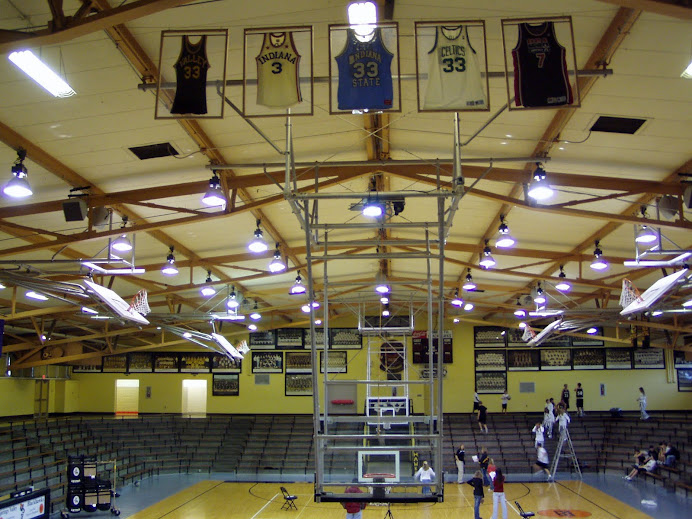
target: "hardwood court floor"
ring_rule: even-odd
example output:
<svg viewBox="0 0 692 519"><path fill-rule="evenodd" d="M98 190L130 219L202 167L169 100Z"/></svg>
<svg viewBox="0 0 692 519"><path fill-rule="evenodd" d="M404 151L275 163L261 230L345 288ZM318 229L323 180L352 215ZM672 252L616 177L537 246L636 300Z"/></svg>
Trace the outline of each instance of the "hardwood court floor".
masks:
<svg viewBox="0 0 692 519"><path fill-rule="evenodd" d="M287 519L344 519L345 510L338 503L314 503L313 498L313 486L309 483L284 484L290 492L297 495L297 511L280 510L283 502L278 483L230 483L210 480L197 483L129 517L133 519ZM651 516L633 508L585 483L578 481L566 481L554 483L506 483L505 488L509 518L519 517L513 504L517 499L525 510L536 512L538 519L545 517L590 517L594 519L642 519L656 516L655 510ZM391 508L394 519L473 519L473 503L472 488L467 485L447 484L445 488L445 503L397 504ZM363 514L363 519L383 519L386 512L386 507L369 505ZM481 516L486 519L492 516L492 492L486 492L485 502L481 507Z"/></svg>

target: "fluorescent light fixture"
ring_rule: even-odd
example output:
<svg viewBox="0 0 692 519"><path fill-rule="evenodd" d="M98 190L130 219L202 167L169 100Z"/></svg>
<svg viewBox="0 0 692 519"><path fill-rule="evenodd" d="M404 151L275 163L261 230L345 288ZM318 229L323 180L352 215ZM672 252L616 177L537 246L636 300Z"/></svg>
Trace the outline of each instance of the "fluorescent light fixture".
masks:
<svg viewBox="0 0 692 519"><path fill-rule="evenodd" d="M682 71L681 77L687 79L692 79L692 60L683 72Z"/></svg>
<svg viewBox="0 0 692 519"><path fill-rule="evenodd" d="M209 187L202 199L202 202L209 207L225 206L227 201L221 187L220 180L215 172L209 182Z"/></svg>
<svg viewBox="0 0 692 519"><path fill-rule="evenodd" d="M377 11L375 3L371 1L357 1L349 4L347 11L349 23L356 34L363 36L371 34L374 29L373 24L377 23Z"/></svg>
<svg viewBox="0 0 692 519"><path fill-rule="evenodd" d="M384 212L384 207L383 203L378 201L374 199L368 199L363 205L362 214L367 217L376 218L381 216Z"/></svg>
<svg viewBox="0 0 692 519"><path fill-rule="evenodd" d="M572 287L570 283L566 281L566 275L564 271L562 264L560 267L559 282L555 286L556 289L561 292L568 292Z"/></svg>
<svg viewBox="0 0 692 519"><path fill-rule="evenodd" d="M70 97L77 93L68 84L29 50L11 52L9 58L12 62L52 95L59 98Z"/></svg>
<svg viewBox="0 0 692 519"><path fill-rule="evenodd" d="M146 272L146 269L142 268L131 268L109 269L104 268L92 262L86 261L82 261L81 264L85 267L98 272L109 275L134 274L142 274Z"/></svg>
<svg viewBox="0 0 692 519"><path fill-rule="evenodd" d="M657 317L663 315L663 311L659 310L654 310L656 311L652 311L651 314L652 317Z"/></svg>
<svg viewBox="0 0 692 519"><path fill-rule="evenodd" d="M452 306L460 307L462 306L464 302L463 300L459 298L458 290L456 290L453 298L451 301Z"/></svg>
<svg viewBox="0 0 692 519"><path fill-rule="evenodd" d="M654 229L650 227L646 226L641 226L640 230L637 233L635 239L636 242L642 244L652 244L658 242L658 235Z"/></svg>
<svg viewBox="0 0 692 519"><path fill-rule="evenodd" d="M206 297L210 297L216 294L216 291L214 287L210 285L212 282L211 275L211 271L208 271L208 275L205 281L206 285L202 287L200 291L202 296Z"/></svg>
<svg viewBox="0 0 692 519"><path fill-rule="evenodd" d="M238 313L237 309L229 309L229 310L225 315L218 317L222 320L239 321L244 321L246 316L242 314L238 314Z"/></svg>
<svg viewBox="0 0 692 519"><path fill-rule="evenodd" d="M602 257L603 252L600 248L598 239L595 242L595 247L594 254L595 258L590 265L593 270L602 271L607 269L609 265L607 261Z"/></svg>
<svg viewBox="0 0 692 519"><path fill-rule="evenodd" d="M183 335L183 337L188 339L192 337L192 334L189 332L184 332Z"/></svg>
<svg viewBox="0 0 692 519"><path fill-rule="evenodd" d="M473 310L474 308L474 304L470 302L468 302L464 305L463 309L468 312Z"/></svg>
<svg viewBox="0 0 692 519"><path fill-rule="evenodd" d="M302 284L302 279L299 272L298 271L297 277L296 275L295 281L289 292L290 295L295 295L304 294L306 291L306 287Z"/></svg>
<svg viewBox="0 0 692 519"><path fill-rule="evenodd" d="M269 269L271 273L276 273L284 271L287 267L286 263L283 260L279 248L279 243L277 243L275 252L273 258L269 264Z"/></svg>
<svg viewBox="0 0 692 519"><path fill-rule="evenodd" d="M591 327L586 330L586 332L587 334L594 335L598 333L598 329L594 327Z"/></svg>
<svg viewBox="0 0 692 519"><path fill-rule="evenodd" d="M554 193L547 181L545 170L539 165L538 165L534 173L533 181L530 183L527 195L538 201L545 200L553 196Z"/></svg>
<svg viewBox="0 0 692 519"><path fill-rule="evenodd" d="M173 253L174 249L174 246L170 246L170 251L166 258L166 262L161 270L162 274L168 276L174 276L178 274L178 270L175 265L175 258Z"/></svg>
<svg viewBox="0 0 692 519"><path fill-rule="evenodd" d="M90 318L98 320L109 320L110 318L110 316L102 315L94 315Z"/></svg>
<svg viewBox="0 0 692 519"><path fill-rule="evenodd" d="M548 317L553 316L560 315L565 311L556 309L547 309L543 308L536 311L529 312L529 317Z"/></svg>
<svg viewBox="0 0 692 519"><path fill-rule="evenodd" d="M690 300L685 301L682 305L684 308L688 308L692 307L692 299L688 299Z"/></svg>
<svg viewBox="0 0 692 519"><path fill-rule="evenodd" d="M50 298L40 293L33 291L28 291L25 293L26 297L37 300L42 301L46 301Z"/></svg>
<svg viewBox="0 0 692 519"><path fill-rule="evenodd" d="M631 267L670 267L684 262L692 255L689 251L681 254L674 258L670 260L628 260L623 262L624 266Z"/></svg>
<svg viewBox="0 0 692 519"><path fill-rule="evenodd" d="M490 247L488 245L488 240L486 240L486 245L483 251L483 255L479 263L480 266L486 269L490 269L496 265L496 262L492 256Z"/></svg>
<svg viewBox="0 0 692 519"><path fill-rule="evenodd" d="M258 218L257 223L257 227L254 233L253 239L249 242L247 246L249 251L259 254L264 252L268 250L268 246L267 242L263 239L263 234L260 228L260 221Z"/></svg>
<svg viewBox="0 0 692 519"><path fill-rule="evenodd" d="M251 324L248 325L248 330L252 331L256 331L258 329L257 325L251 323Z"/></svg>
<svg viewBox="0 0 692 519"><path fill-rule="evenodd" d="M477 286L474 281L469 268L466 276L464 285L462 287L463 289L468 291L472 291L476 290Z"/></svg>
<svg viewBox="0 0 692 519"><path fill-rule="evenodd" d="M111 249L120 252L127 252L131 251L133 247L132 244L125 234L124 234L114 239L111 243Z"/></svg>
<svg viewBox="0 0 692 519"><path fill-rule="evenodd" d="M82 313L87 314L98 315L98 311L92 309L88 307L82 307L81 309Z"/></svg>

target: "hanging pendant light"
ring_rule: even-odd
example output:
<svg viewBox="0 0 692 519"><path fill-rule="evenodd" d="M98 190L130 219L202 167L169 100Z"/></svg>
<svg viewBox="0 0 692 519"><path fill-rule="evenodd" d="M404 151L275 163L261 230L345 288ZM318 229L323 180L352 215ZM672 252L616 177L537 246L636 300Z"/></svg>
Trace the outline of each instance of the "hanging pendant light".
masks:
<svg viewBox="0 0 692 519"><path fill-rule="evenodd" d="M514 312L514 315L518 318L522 318L526 316L526 310L523 309L519 299L517 299L517 308Z"/></svg>
<svg viewBox="0 0 692 519"><path fill-rule="evenodd" d="M603 253L599 246L600 243L597 239L595 242L594 259L590 265L591 268L595 270L600 271L606 270L609 266L609 263L602 257Z"/></svg>
<svg viewBox="0 0 692 519"><path fill-rule="evenodd" d="M489 240L485 240L485 246L483 250L483 255L479 263L480 266L485 269L489 269L495 266L496 262L491 254L491 250L488 244Z"/></svg>
<svg viewBox="0 0 692 519"><path fill-rule="evenodd" d="M306 293L306 286L302 283L302 279L299 271L296 277L295 281L291 288L289 292L290 295L297 295Z"/></svg>
<svg viewBox="0 0 692 519"><path fill-rule="evenodd" d="M563 268L563 264L560 267L559 279L561 280L554 287L561 292L567 292L571 289L571 285L566 279L566 275Z"/></svg>
<svg viewBox="0 0 692 519"><path fill-rule="evenodd" d="M253 239L249 242L247 246L249 251L257 254L262 253L268 250L268 243L264 240L262 230L261 232L260 226L261 220L257 219L256 223L257 227L254 233Z"/></svg>
<svg viewBox="0 0 692 519"><path fill-rule="evenodd" d="M532 198L538 201L545 200L553 196L554 192L547 181L546 172L540 164L537 164L537 167L534 173L533 180L530 184L527 194Z"/></svg>
<svg viewBox="0 0 692 519"><path fill-rule="evenodd" d="M472 291L476 290L477 286L475 283L471 274L471 270L469 267L467 270L467 274L465 278L465 281L462 287L463 290Z"/></svg>
<svg viewBox="0 0 692 519"><path fill-rule="evenodd" d="M3 193L12 198L21 199L32 195L33 193L27 178L28 171L23 162L26 157L26 150L20 147L17 151L17 158L11 168L12 177L3 188Z"/></svg>
<svg viewBox="0 0 692 519"><path fill-rule="evenodd" d="M209 187L202 199L202 202L209 207L225 206L227 201L222 189L218 175L214 172L212 177L209 182Z"/></svg>
<svg viewBox="0 0 692 519"><path fill-rule="evenodd" d="M541 282L538 282L534 299L534 302L539 306L541 306L545 304L547 300L544 291L541 286Z"/></svg>
<svg viewBox="0 0 692 519"><path fill-rule="evenodd" d="M170 251L166 258L166 262L161 270L162 274L168 276L176 276L179 272L175 265L175 258L173 253L174 251L174 246L170 246Z"/></svg>
<svg viewBox="0 0 692 519"><path fill-rule="evenodd" d="M216 294L216 292L215 288L211 285L212 281L211 276L211 270L208 270L208 275L205 281L206 285L202 287L200 291L202 296L206 297L210 297Z"/></svg>
<svg viewBox="0 0 692 519"><path fill-rule="evenodd" d="M231 291L229 294L226 305L230 309L236 309L240 306L240 302L238 300L234 287L232 287Z"/></svg>
<svg viewBox="0 0 692 519"><path fill-rule="evenodd" d="M505 216L500 214L500 225L498 229L500 236L495 243L496 247L501 248L509 248L514 246L516 242L509 233L509 228L505 221Z"/></svg>
<svg viewBox="0 0 692 519"><path fill-rule="evenodd" d="M275 252L273 258L269 264L269 268L270 272L275 273L282 272L288 267L282 258L280 250L279 249L280 245L277 241Z"/></svg>
<svg viewBox="0 0 692 519"><path fill-rule="evenodd" d="M454 296L451 302L452 305L457 307L461 307L464 303L464 302L459 296L458 290L455 290Z"/></svg>

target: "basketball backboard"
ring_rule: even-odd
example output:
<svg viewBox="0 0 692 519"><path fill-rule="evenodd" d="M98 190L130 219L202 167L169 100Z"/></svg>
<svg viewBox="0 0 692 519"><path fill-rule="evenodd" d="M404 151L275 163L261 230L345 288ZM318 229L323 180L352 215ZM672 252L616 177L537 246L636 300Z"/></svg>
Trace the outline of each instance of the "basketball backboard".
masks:
<svg viewBox="0 0 692 519"><path fill-rule="evenodd" d="M82 280L88 292L94 297L104 303L114 311L121 317L145 325L150 324L148 320L129 306L131 305L128 303L114 291L98 284L90 280Z"/></svg>
<svg viewBox="0 0 692 519"><path fill-rule="evenodd" d="M684 269L658 280L637 299L624 308L620 313L622 315L628 315L647 310L658 301L667 293L671 292L676 286L680 280L688 274L688 269Z"/></svg>

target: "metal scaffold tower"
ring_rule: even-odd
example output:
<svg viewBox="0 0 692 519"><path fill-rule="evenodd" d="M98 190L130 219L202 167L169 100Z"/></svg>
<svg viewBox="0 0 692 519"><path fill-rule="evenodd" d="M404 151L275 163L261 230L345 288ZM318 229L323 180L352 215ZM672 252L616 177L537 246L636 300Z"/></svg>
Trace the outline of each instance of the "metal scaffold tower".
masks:
<svg viewBox="0 0 692 519"><path fill-rule="evenodd" d="M454 165L451 183L441 180L438 167L437 187L427 192L373 190L361 192L346 191L337 187L319 191L320 165L313 167L314 178L297 177L293 153L291 118L286 118L286 170L284 194L305 233L307 288L308 300L321 299L322 306L319 316L312 304L310 316L315 444L315 501L435 502L443 500L443 446L442 379L443 367L442 340L437 354L435 337L444 337L444 256L445 241L463 193L463 179L461 174L458 115L454 116ZM365 379L338 373L330 373L330 357L337 354L330 350L330 318L345 310L353 321L357 319L362 349L349 351L349 363L365 366ZM370 260L379 266L374 280L357 283L344 281L339 274L355 260L361 264ZM414 288L411 280L397 280L385 266L393 260L405 260L427 274ZM426 364L411 365L412 332L415 328L427 331ZM368 221L354 211L371 202L381 204L383 215ZM413 477L424 459L437 471L430 484ZM391 290L385 315L379 294L374 291L375 282L386 284ZM424 207L426 219L417 221L412 215L400 216L405 206ZM370 488L370 493L354 495L344 493L344 489L354 483ZM355 406L349 415L335 404L349 402ZM315 317L322 318L322 330L315 327ZM353 237L365 233L369 234L365 239ZM394 231L402 237L392 238Z"/></svg>

